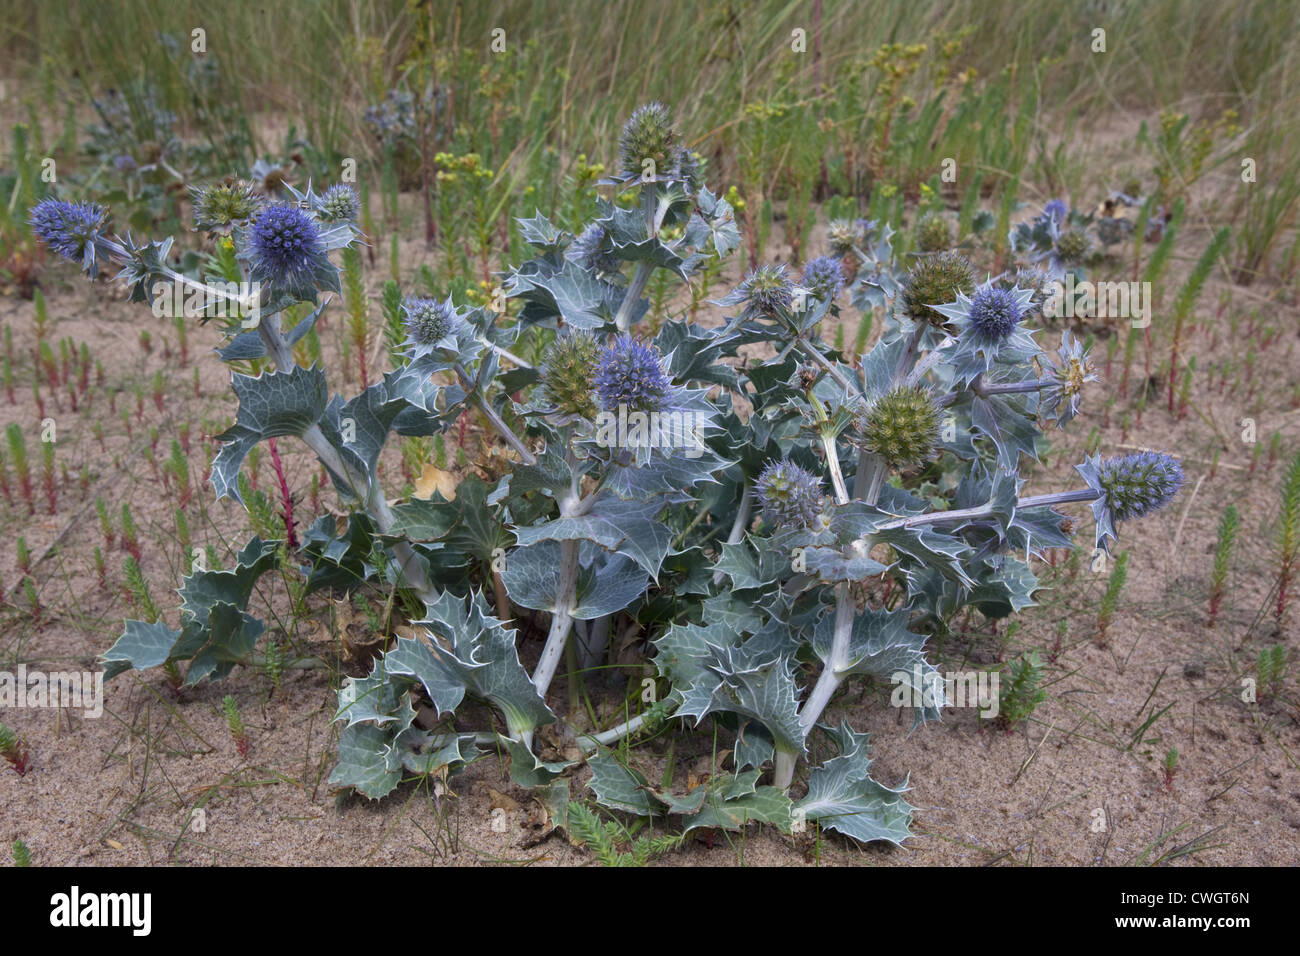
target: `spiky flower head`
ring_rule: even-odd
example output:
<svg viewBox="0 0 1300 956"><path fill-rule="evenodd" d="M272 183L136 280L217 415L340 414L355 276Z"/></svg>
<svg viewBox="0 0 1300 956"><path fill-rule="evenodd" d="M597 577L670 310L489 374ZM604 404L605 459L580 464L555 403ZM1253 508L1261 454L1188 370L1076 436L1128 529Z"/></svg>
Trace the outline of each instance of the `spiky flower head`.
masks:
<svg viewBox="0 0 1300 956"><path fill-rule="evenodd" d="M855 247L864 243L866 238L865 234L858 221L843 219L837 219L830 222L828 226L827 241L832 253L839 256L845 256L852 252Z"/></svg>
<svg viewBox="0 0 1300 956"><path fill-rule="evenodd" d="M942 325L946 318L932 307L952 302L958 293L970 294L975 286L975 277L970 263L962 256L954 252L947 252L936 255L922 257L911 269L905 283L902 298L907 314L914 319L923 320L935 325Z"/></svg>
<svg viewBox="0 0 1300 956"><path fill-rule="evenodd" d="M455 334L459 323L459 316L450 299L445 302L440 302L434 299L410 297L401 304L402 319L407 331L408 339L417 351L426 351L438 347Z"/></svg>
<svg viewBox="0 0 1300 956"><path fill-rule="evenodd" d="M1022 266L1016 270L1014 274L997 279L994 283L996 287L1007 291L1018 290L1026 290L1031 293L1029 301L1022 310L1021 320L1023 321L1040 312L1049 293L1051 280L1042 269Z"/></svg>
<svg viewBox="0 0 1300 956"><path fill-rule="evenodd" d="M594 269L600 272L610 273L618 271L621 264L619 259L603 248L606 237L606 229L593 222L580 234L575 238L566 253L566 257L587 269Z"/></svg>
<svg viewBox="0 0 1300 956"><path fill-rule="evenodd" d="M253 184L240 180L227 183L194 187L192 193L196 228L228 236L235 226L252 218L260 208L261 200Z"/></svg>
<svg viewBox="0 0 1300 956"><path fill-rule="evenodd" d="M1083 388L1086 383L1099 381L1096 370L1083 346L1082 342L1075 338L1067 330L1062 333L1061 345L1058 351L1059 363L1053 363L1051 370L1052 384L1042 390L1043 411L1046 416L1056 415L1059 427L1063 428L1077 413L1081 402Z"/></svg>
<svg viewBox="0 0 1300 956"><path fill-rule="evenodd" d="M828 302L833 301L844 286L845 278L841 261L834 256L819 256L805 264L801 280L802 285L820 300Z"/></svg>
<svg viewBox="0 0 1300 956"><path fill-rule="evenodd" d="M683 152L678 140L678 135L671 121L669 109L661 102L652 102L636 108L623 127L620 138L620 153L623 173L629 177L640 177L647 171L647 159L653 163L652 175L659 176L670 174L679 169Z"/></svg>
<svg viewBox="0 0 1300 956"><path fill-rule="evenodd" d="M603 410L616 412L621 405L631 411L651 412L661 410L671 384L662 367L662 359L653 345L645 345L625 334L603 351L597 365L594 381Z"/></svg>
<svg viewBox="0 0 1300 956"><path fill-rule="evenodd" d="M315 284L325 281L331 271L336 282L338 273L330 263L315 219L293 203L276 203L262 208L249 229L249 244L253 258L252 278L256 281L263 281L305 298L313 297Z"/></svg>
<svg viewBox="0 0 1300 956"><path fill-rule="evenodd" d="M132 155L125 153L116 156L113 161L114 167L118 172L124 175L128 175L136 171L138 167L136 161Z"/></svg>
<svg viewBox="0 0 1300 956"><path fill-rule="evenodd" d="M801 529L813 526L821 510L824 497L820 480L816 476L789 460L770 462L761 472L756 485L756 491L765 520L779 529Z"/></svg>
<svg viewBox="0 0 1300 956"><path fill-rule="evenodd" d="M1086 232L1078 228L1070 228L1062 231L1056 241L1056 248L1057 256L1064 264L1078 264L1084 260L1091 248L1091 242Z"/></svg>
<svg viewBox="0 0 1300 956"><path fill-rule="evenodd" d="M350 185L339 183L328 188L320 197L317 208L319 217L326 222L341 222L356 223L360 209L360 201L357 191Z"/></svg>
<svg viewBox="0 0 1300 956"><path fill-rule="evenodd" d="M904 385L897 387L879 398L858 420L859 441L863 448L878 455L896 470L920 463L930 457L939 438L940 410L925 388Z"/></svg>
<svg viewBox="0 0 1300 956"><path fill-rule="evenodd" d="M1068 206L1064 199L1056 198L1046 203L1043 215L1048 218L1060 222L1064 221L1068 213Z"/></svg>
<svg viewBox="0 0 1300 956"><path fill-rule="evenodd" d="M753 310L768 317L789 311L793 303L794 286L784 264L766 264L757 267L751 271L741 284L738 291Z"/></svg>
<svg viewBox="0 0 1300 956"><path fill-rule="evenodd" d="M931 253L948 249L952 244L952 236L948 221L942 216L935 213L930 213L921 218L916 227L916 235L917 247L921 252Z"/></svg>
<svg viewBox="0 0 1300 956"><path fill-rule="evenodd" d="M595 418L598 410L592 394L593 379L600 356L600 348L592 336L582 331L565 335L557 336L545 355L541 372L541 382L546 402L565 414L576 415L589 420Z"/></svg>
<svg viewBox="0 0 1300 956"><path fill-rule="evenodd" d="M1108 540L1116 538L1115 523L1145 516L1167 505L1182 487L1185 477L1179 461L1170 455L1160 452L1145 451L1101 460L1096 455L1075 468L1098 495L1091 505L1097 525L1097 545L1105 547Z"/></svg>
<svg viewBox="0 0 1300 956"><path fill-rule="evenodd" d="M1012 291L990 286L983 286L973 294L969 310L970 328L976 336L987 342L1000 342L1006 339L1014 332L1022 317L1022 309L1018 298Z"/></svg>
<svg viewBox="0 0 1300 956"><path fill-rule="evenodd" d="M71 202L54 199L46 199L33 206L28 219L33 231L50 250L69 260L79 263L85 271L94 273L97 247L108 218L106 211L98 205L87 202Z"/></svg>

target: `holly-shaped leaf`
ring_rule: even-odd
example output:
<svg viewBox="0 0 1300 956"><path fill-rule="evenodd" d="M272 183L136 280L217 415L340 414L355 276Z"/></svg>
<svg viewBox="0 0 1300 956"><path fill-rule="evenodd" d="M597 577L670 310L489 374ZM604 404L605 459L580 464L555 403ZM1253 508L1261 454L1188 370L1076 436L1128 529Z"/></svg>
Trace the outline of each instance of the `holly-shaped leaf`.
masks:
<svg viewBox="0 0 1300 956"><path fill-rule="evenodd" d="M639 565L653 578L657 579L659 570L671 544L671 531L656 519L664 504L660 501L641 502L625 500L612 495L606 495L598 499L587 514L579 516L563 516L539 525L514 529L519 546L527 546L545 540L587 540L597 543L608 551L625 555Z"/></svg>
<svg viewBox="0 0 1300 956"><path fill-rule="evenodd" d="M239 374L232 375L232 387L240 401L235 424L217 437L223 444L212 464L211 480L218 497L231 497L242 502L238 487L238 474L244 458L256 443L269 438L290 435L300 436L319 422L325 411L327 400L325 375L318 367L305 368L296 365L289 373L265 373L256 377Z"/></svg>
<svg viewBox="0 0 1300 956"><path fill-rule="evenodd" d="M846 658L836 669L842 675L868 675L909 689L908 700L923 702L915 711L917 722L939 719L944 700L944 683L938 671L924 656L925 636L908 631L910 608L905 605L894 611L868 609L854 616ZM827 612L819 619L813 635L813 651L829 666L834 636L835 615Z"/></svg>
<svg viewBox="0 0 1300 956"><path fill-rule="evenodd" d="M892 789L875 782L869 775L870 761L867 756L869 734L856 734L845 723L837 730L827 730L840 748L840 755L813 769L809 779L809 791L805 798L794 805L794 820L817 821L824 827L838 831L864 843L879 840L900 844L909 836L912 808L901 796L907 788Z"/></svg>

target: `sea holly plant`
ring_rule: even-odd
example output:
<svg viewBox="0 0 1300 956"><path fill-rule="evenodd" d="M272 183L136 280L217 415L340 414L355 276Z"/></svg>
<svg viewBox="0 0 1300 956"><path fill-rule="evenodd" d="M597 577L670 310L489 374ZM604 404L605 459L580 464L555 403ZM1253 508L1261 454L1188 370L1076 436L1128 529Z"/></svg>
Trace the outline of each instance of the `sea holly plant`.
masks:
<svg viewBox="0 0 1300 956"><path fill-rule="evenodd" d="M341 288L334 254L358 242L356 195L343 185L274 203L229 183L195 194L211 250L196 274L172 266L171 239L143 244L110 232L107 210L51 198L32 211L33 228L49 246L93 275L112 263L136 300L152 302L171 284L208 297L202 319L218 322L238 408L211 470L216 494L241 500L240 469L260 441L297 437L319 458L348 514L318 518L292 551L284 541L251 540L228 570L198 567L182 582L178 629L161 620L131 622L104 658L111 674L160 666L191 685L250 663L266 628L249 610L257 578L276 567L301 570L307 594L374 583L395 594L401 615L366 674L345 678L338 694L339 759L330 781L377 800L408 775L454 773L485 753L501 754L516 785L537 788L555 821L593 819L568 797L578 761L591 769L587 787L606 808L693 828L737 828L758 820L791 831L812 821L858 840L904 841L913 813L901 787L872 778L868 735L853 729L836 693L858 676L890 680L919 723L940 717L944 684L925 650L928 636L968 606L997 619L1034 604L1034 556L1071 544L1072 525L1057 507L1090 502L1102 548L1124 523L1166 505L1183 482L1178 462L1158 452L1082 463L1077 490L1028 495L1019 466L1040 453L1045 421L1065 427L1095 375L1083 346L1066 335L1051 353L1028 327L1037 282L978 281L973 265L952 252L926 257L901 270L886 229L864 221L837 223L829 252L797 270L777 264L750 269L704 325L649 305L646 288L657 273L684 286L718 267L740 243L732 207L705 186L701 160L687 149L663 104L638 108L621 132L618 161L588 224L570 233L537 211L517 224L533 258L505 270L493 310L408 295L392 311L405 337L392 351L395 367L350 399L331 392L324 368L299 364L293 350ZM379 461L389 438L437 435L471 409L504 444L512 464L500 478L463 477L454 496L390 500L379 479ZM620 742L669 728L706 727L730 740L727 762L685 788L646 776ZM564 711L552 687L566 659L571 682L613 665L640 638L648 676L602 725ZM845 307L886 309L885 331L855 366L819 338L824 319ZM956 476L946 492L923 491L921 473L936 464ZM541 624L541 646L524 642L517 621Z"/></svg>

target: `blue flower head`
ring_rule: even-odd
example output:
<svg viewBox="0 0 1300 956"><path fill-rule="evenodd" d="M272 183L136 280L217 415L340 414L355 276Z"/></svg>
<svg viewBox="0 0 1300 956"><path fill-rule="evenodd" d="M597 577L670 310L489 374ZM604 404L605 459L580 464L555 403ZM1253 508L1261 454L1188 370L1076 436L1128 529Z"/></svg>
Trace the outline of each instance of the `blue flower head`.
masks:
<svg viewBox="0 0 1300 956"><path fill-rule="evenodd" d="M1185 477L1178 459L1164 453L1146 451L1102 460L1096 455L1075 468L1099 496L1091 503L1097 527L1096 536L1097 547L1106 547L1109 539L1116 539L1115 522L1143 517L1167 505L1184 484Z"/></svg>
<svg viewBox="0 0 1300 956"><path fill-rule="evenodd" d="M96 264L96 249L107 221L107 212L94 203L45 199L32 208L29 219L33 231L50 250L67 259L81 264L83 270L94 275Z"/></svg>
<svg viewBox="0 0 1300 956"><path fill-rule="evenodd" d="M820 480L816 476L789 460L770 462L761 472L755 487L765 520L778 528L807 528L812 526L821 510L824 496Z"/></svg>
<svg viewBox="0 0 1300 956"><path fill-rule="evenodd" d="M603 248L607 234L605 228L593 223L575 238L565 256L586 269L594 269L600 272L610 273L618 271L621 264L619 259Z"/></svg>
<svg viewBox="0 0 1300 956"><path fill-rule="evenodd" d="M818 298L828 302L833 301L843 287L845 280L841 260L831 256L822 256L810 260L805 266L802 276L802 284Z"/></svg>
<svg viewBox="0 0 1300 956"><path fill-rule="evenodd" d="M957 293L955 302L930 307L932 311L954 329L957 341L946 351L958 383L970 383L976 376L991 372L997 362L1014 364L1028 361L1040 352L1031 332L1020 323L1032 301L1034 290L1015 288L1005 289L988 282L982 285L969 296L962 292Z"/></svg>
<svg viewBox="0 0 1300 956"><path fill-rule="evenodd" d="M596 368L594 383L603 408L607 411L615 411L621 406L625 406L631 411L654 412L662 409L670 387L670 383L662 367L660 355L654 347L642 344L625 335L603 351Z"/></svg>
<svg viewBox="0 0 1300 956"><path fill-rule="evenodd" d="M460 317L450 298L445 302L424 298L407 298L400 307L408 338L408 342L414 352L421 353L442 347L455 347L455 335L460 323Z"/></svg>
<svg viewBox="0 0 1300 956"><path fill-rule="evenodd" d="M252 278L256 281L264 281L303 298L314 299L316 284L326 281L331 272L337 282L337 272L329 261L317 224L310 215L293 203L277 203L265 207L259 212L249 231L249 244L253 260Z"/></svg>
<svg viewBox="0 0 1300 956"><path fill-rule="evenodd" d="M356 222L359 214L360 204L359 197L355 189L348 185L340 183L328 188L321 196L318 203L318 213L323 222Z"/></svg>
<svg viewBox="0 0 1300 956"><path fill-rule="evenodd" d="M788 275L785 264L761 265L752 270L741 284L737 292L753 311L768 316L774 316L781 313L788 313L793 303L794 286Z"/></svg>
<svg viewBox="0 0 1300 956"><path fill-rule="evenodd" d="M1012 291L990 286L984 286L975 292L970 304L969 313L970 329L977 335L988 342L1002 342L1014 332L1023 314L1019 299Z"/></svg>
<svg viewBox="0 0 1300 956"><path fill-rule="evenodd" d="M1067 203L1062 199L1058 198L1050 201L1044 206L1044 216L1059 222L1063 221L1066 217L1068 213L1068 208Z"/></svg>

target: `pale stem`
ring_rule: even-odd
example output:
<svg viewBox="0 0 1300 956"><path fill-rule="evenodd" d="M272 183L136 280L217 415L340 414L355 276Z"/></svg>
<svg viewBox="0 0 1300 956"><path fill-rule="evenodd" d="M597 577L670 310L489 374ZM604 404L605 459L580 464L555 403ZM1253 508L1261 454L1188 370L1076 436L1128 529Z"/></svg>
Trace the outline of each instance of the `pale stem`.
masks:
<svg viewBox="0 0 1300 956"><path fill-rule="evenodd" d="M752 509L753 488L746 480L739 508L734 522L727 539L728 544L738 544L743 537L749 522ZM717 571L713 578L714 585L720 585L726 576L723 572Z"/></svg>
<svg viewBox="0 0 1300 956"><path fill-rule="evenodd" d="M533 677L533 682L540 696L544 697L554 676L564 652L573 622L572 613L576 591L579 542L564 540L561 544L559 577L557 591L557 603L552 615L549 633Z"/></svg>
<svg viewBox="0 0 1300 956"><path fill-rule="evenodd" d="M805 739L843 679L839 671L848 664L848 651L856 609L847 583L839 583L836 588L836 614L831 652L811 692L800 709L800 724ZM860 455L854 490L855 496L873 505L877 502L888 469L883 459L874 453L864 452ZM783 790L789 787L792 781L798 754L777 751L774 768L774 785ZM845 494L839 503L847 503L848 498Z"/></svg>
<svg viewBox="0 0 1300 956"><path fill-rule="evenodd" d="M984 384L981 379L973 382L970 391L981 397L985 397L1001 394L1011 394L1026 393L1040 390L1054 385L1056 380L1050 377L1016 382ZM938 397L936 403L941 406L946 406L951 404L959 398L962 393L954 390Z"/></svg>
<svg viewBox="0 0 1300 956"><path fill-rule="evenodd" d="M362 501L364 508L382 534L390 531L395 519L378 483L363 475L358 475L355 470L342 456L317 425L313 424L301 435L302 439L331 473L346 480L354 496ZM427 603L436 601L439 595L430 583L418 557L408 541L397 541L391 547L404 581ZM258 326L259 335L279 372L289 374L296 366L291 350L280 330L280 315L262 316Z"/></svg>
<svg viewBox="0 0 1300 956"><path fill-rule="evenodd" d="M824 369L838 385L839 384L848 393L861 392L861 388L853 384L814 346L802 337L794 340L805 353Z"/></svg>
<svg viewBox="0 0 1300 956"><path fill-rule="evenodd" d="M621 334L627 332L630 326L632 312L638 304L654 268L652 262L642 261L638 265L627 288L625 296L615 316L615 324ZM657 234L656 207L656 191L651 184L642 184L641 189L641 197L646 223L648 237L652 238Z"/></svg>
<svg viewBox="0 0 1300 956"><path fill-rule="evenodd" d="M579 560L579 542L575 540L561 541L559 577L557 587L556 602L547 639L533 677L533 682L540 696L544 698L563 654L573 622L572 612L575 607ZM571 473L570 488L561 503L561 517L578 517L588 512L595 497L582 498L577 471L577 460L571 448L566 448L566 457ZM566 434L564 439L567 446L570 437Z"/></svg>
<svg viewBox="0 0 1300 956"><path fill-rule="evenodd" d="M590 622L587 634L580 634L578 639L579 665L583 670L589 669L597 666L608 645L613 615L605 615Z"/></svg>
<svg viewBox="0 0 1300 956"><path fill-rule="evenodd" d="M579 735L578 740L584 752L589 754L594 752L602 746L608 746L638 731L647 717L643 713L600 733Z"/></svg>
<svg viewBox="0 0 1300 956"><path fill-rule="evenodd" d="M469 401L485 416L494 429L520 456L526 464L531 466L536 464L536 457L495 411L480 390L472 377L462 364L457 363L456 370Z"/></svg>
<svg viewBox="0 0 1300 956"><path fill-rule="evenodd" d="M877 531L916 527L921 525L943 523L990 516L993 512L993 505L989 504L968 508L928 512L895 520L878 526ZM1081 489L1073 491L1031 496L1018 499L1016 506L1020 510L1068 503L1093 501L1100 496L1094 489Z"/></svg>

